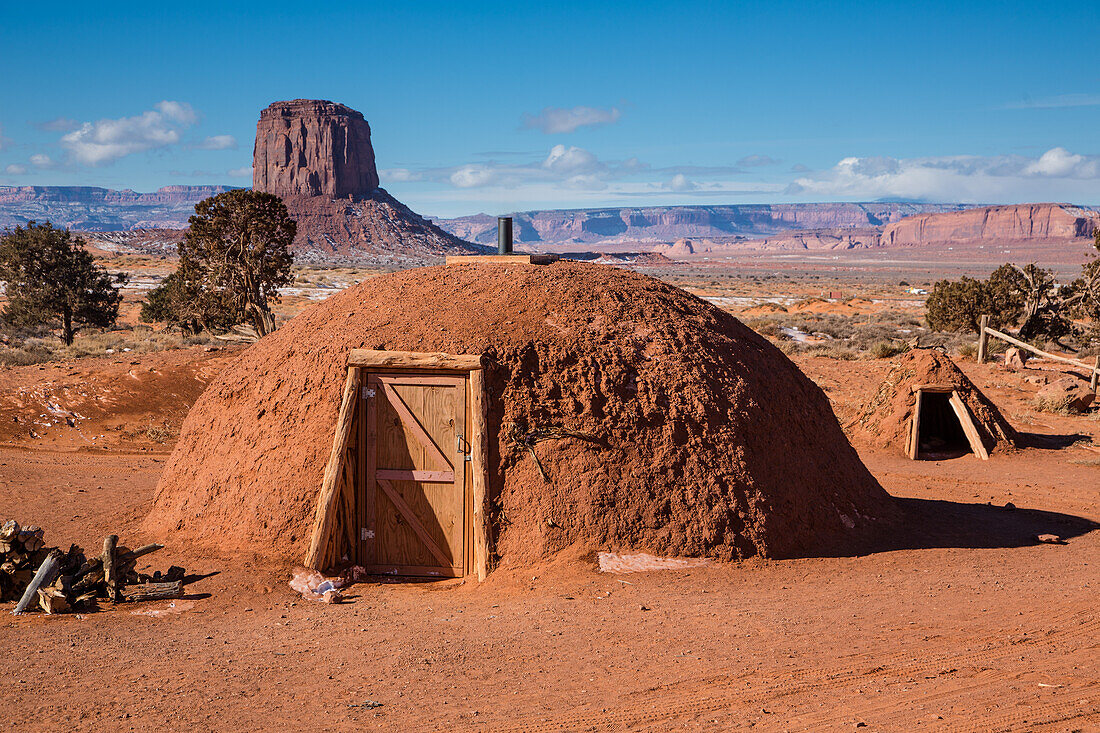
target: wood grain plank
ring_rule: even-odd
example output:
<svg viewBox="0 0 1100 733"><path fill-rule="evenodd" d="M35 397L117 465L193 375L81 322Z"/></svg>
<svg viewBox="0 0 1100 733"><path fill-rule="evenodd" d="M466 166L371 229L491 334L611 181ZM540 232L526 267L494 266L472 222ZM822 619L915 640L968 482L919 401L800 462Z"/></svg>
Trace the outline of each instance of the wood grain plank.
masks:
<svg viewBox="0 0 1100 733"><path fill-rule="evenodd" d="M919 451L919 436L920 422L922 403L922 390L917 390L913 393L915 402L911 425L910 439L907 453L911 460L917 460Z"/></svg>
<svg viewBox="0 0 1100 733"><path fill-rule="evenodd" d="M369 567L367 571L373 575L390 575L420 577L461 577L463 573L462 568L431 566L383 564Z"/></svg>
<svg viewBox="0 0 1100 733"><path fill-rule="evenodd" d="M336 489L349 437L353 413L353 406L360 379L360 368L350 368L348 372L340 408L338 413L332 448L326 467L318 500L310 546L304 559L304 563L307 568L323 570L325 561L324 550L329 547L332 539L332 532L335 516L335 502L338 497Z"/></svg>
<svg viewBox="0 0 1100 733"><path fill-rule="evenodd" d="M380 375L376 377L379 382L392 385L445 386L459 387L465 382L465 377L432 375L425 376L413 373L396 375L392 374L386 375Z"/></svg>
<svg viewBox="0 0 1100 733"><path fill-rule="evenodd" d="M452 567L452 561L436 543L420 520L406 502L387 479L378 478L377 482L403 518L419 537L429 552L438 559L443 566Z"/></svg>
<svg viewBox="0 0 1100 733"><path fill-rule="evenodd" d="M361 367L375 370L388 368L433 369L464 371L481 369L483 356L479 355L453 355L437 352L417 352L385 351L361 349L351 349L348 358L348 366Z"/></svg>
<svg viewBox="0 0 1100 733"><path fill-rule="evenodd" d="M981 439L980 435L967 407L959 395L957 391L952 391L949 402L961 425L974 454L982 460L989 460L989 455Z"/></svg>
<svg viewBox="0 0 1100 733"><path fill-rule="evenodd" d="M391 405L399 416L402 422L427 451L438 460L440 464L453 468L452 464L447 459L442 451L425 429L398 393L393 385L382 383L384 392Z"/></svg>
<svg viewBox="0 0 1100 733"><path fill-rule="evenodd" d="M431 483L455 483L455 473L451 471L384 469L376 469L375 474L376 478L389 480L426 482Z"/></svg>
<svg viewBox="0 0 1100 733"><path fill-rule="evenodd" d="M473 528L473 570L481 582L486 578L488 567L488 538L486 518L486 505L489 481L488 464L488 398L483 371L470 372L471 416L471 431L470 435L472 482Z"/></svg>

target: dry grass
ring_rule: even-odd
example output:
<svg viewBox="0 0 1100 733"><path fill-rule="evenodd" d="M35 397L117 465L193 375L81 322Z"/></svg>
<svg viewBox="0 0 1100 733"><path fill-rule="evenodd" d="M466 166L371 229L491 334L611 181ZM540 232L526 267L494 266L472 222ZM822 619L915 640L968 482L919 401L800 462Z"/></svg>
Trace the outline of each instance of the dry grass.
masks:
<svg viewBox="0 0 1100 733"><path fill-rule="evenodd" d="M942 333L930 331L914 314L888 310L873 314L790 313L778 311L761 316L742 318L744 323L772 341L787 354L808 354L848 360L866 358L877 359L894 357L914 347L939 347L968 359L976 353L976 335L969 333ZM800 342L792 339L782 329L791 329L807 334L809 340Z"/></svg>
<svg viewBox="0 0 1100 733"><path fill-rule="evenodd" d="M140 353L155 352L212 342L213 338L206 334L185 337L178 332L156 331L146 326L135 326L106 330L89 330L77 334L73 344L66 346L56 337L34 337L25 339L20 344L0 347L0 365L16 366L27 365L92 356L101 356L122 353Z"/></svg>

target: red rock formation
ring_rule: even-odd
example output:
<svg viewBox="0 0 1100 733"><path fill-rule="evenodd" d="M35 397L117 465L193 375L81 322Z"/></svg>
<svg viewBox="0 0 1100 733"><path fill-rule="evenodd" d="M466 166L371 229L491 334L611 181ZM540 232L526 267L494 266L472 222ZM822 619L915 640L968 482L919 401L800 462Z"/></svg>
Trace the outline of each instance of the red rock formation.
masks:
<svg viewBox="0 0 1100 733"><path fill-rule="evenodd" d="M918 246L937 243L981 241L1062 240L1090 237L1100 221L1100 215L1095 211L1065 204L1046 203L987 207L957 212L925 214L909 217L886 226L881 237L881 246Z"/></svg>
<svg viewBox="0 0 1100 733"><path fill-rule="evenodd" d="M450 252L478 252L482 249L445 232L418 215L378 187L378 177L368 123L358 111L326 100L298 100L273 103L260 113L254 152L254 189L280 195L299 228L293 248L301 261L400 261L406 263L430 261Z"/></svg>
<svg viewBox="0 0 1100 733"><path fill-rule="evenodd" d="M361 113L342 105L327 101L298 99L293 101L275 102L261 112L254 146L253 188L282 196L369 196L379 183L369 125Z"/></svg>
<svg viewBox="0 0 1100 733"><path fill-rule="evenodd" d="M842 229L861 230L877 227L917 214L965 209L965 204L866 203L755 204L552 210L513 213L516 243L527 243L667 242L682 238L725 238L738 236L756 239L778 235L794 230ZM483 214L436 221L443 229L469 240L491 244L496 238L496 218Z"/></svg>

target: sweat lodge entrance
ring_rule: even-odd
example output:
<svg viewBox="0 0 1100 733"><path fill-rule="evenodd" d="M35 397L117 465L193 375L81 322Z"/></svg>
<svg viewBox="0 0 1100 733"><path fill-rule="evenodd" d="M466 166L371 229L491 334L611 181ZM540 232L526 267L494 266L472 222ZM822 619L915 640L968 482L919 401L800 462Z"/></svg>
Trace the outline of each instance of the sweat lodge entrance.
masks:
<svg viewBox="0 0 1100 733"><path fill-rule="evenodd" d="M487 476L485 472L487 445L484 390L480 356L358 350L349 352L347 377L330 455L318 500L311 542L305 565L321 570L345 562L360 565L373 574L427 577L459 577L473 573L485 577L485 533L483 511Z"/></svg>
<svg viewBox="0 0 1100 733"><path fill-rule="evenodd" d="M911 459L952 457L972 453L985 461L989 457L968 409L957 391L950 385L929 385L917 385L913 390L914 405L910 427L908 454Z"/></svg>

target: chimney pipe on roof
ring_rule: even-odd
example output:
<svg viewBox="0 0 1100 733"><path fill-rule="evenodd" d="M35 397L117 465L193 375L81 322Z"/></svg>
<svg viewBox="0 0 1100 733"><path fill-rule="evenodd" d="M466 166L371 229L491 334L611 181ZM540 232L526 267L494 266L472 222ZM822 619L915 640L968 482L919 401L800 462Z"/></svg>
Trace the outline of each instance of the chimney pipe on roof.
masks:
<svg viewBox="0 0 1100 733"><path fill-rule="evenodd" d="M498 219L498 254L503 255L509 255L513 253L513 222L512 217L499 216Z"/></svg>

